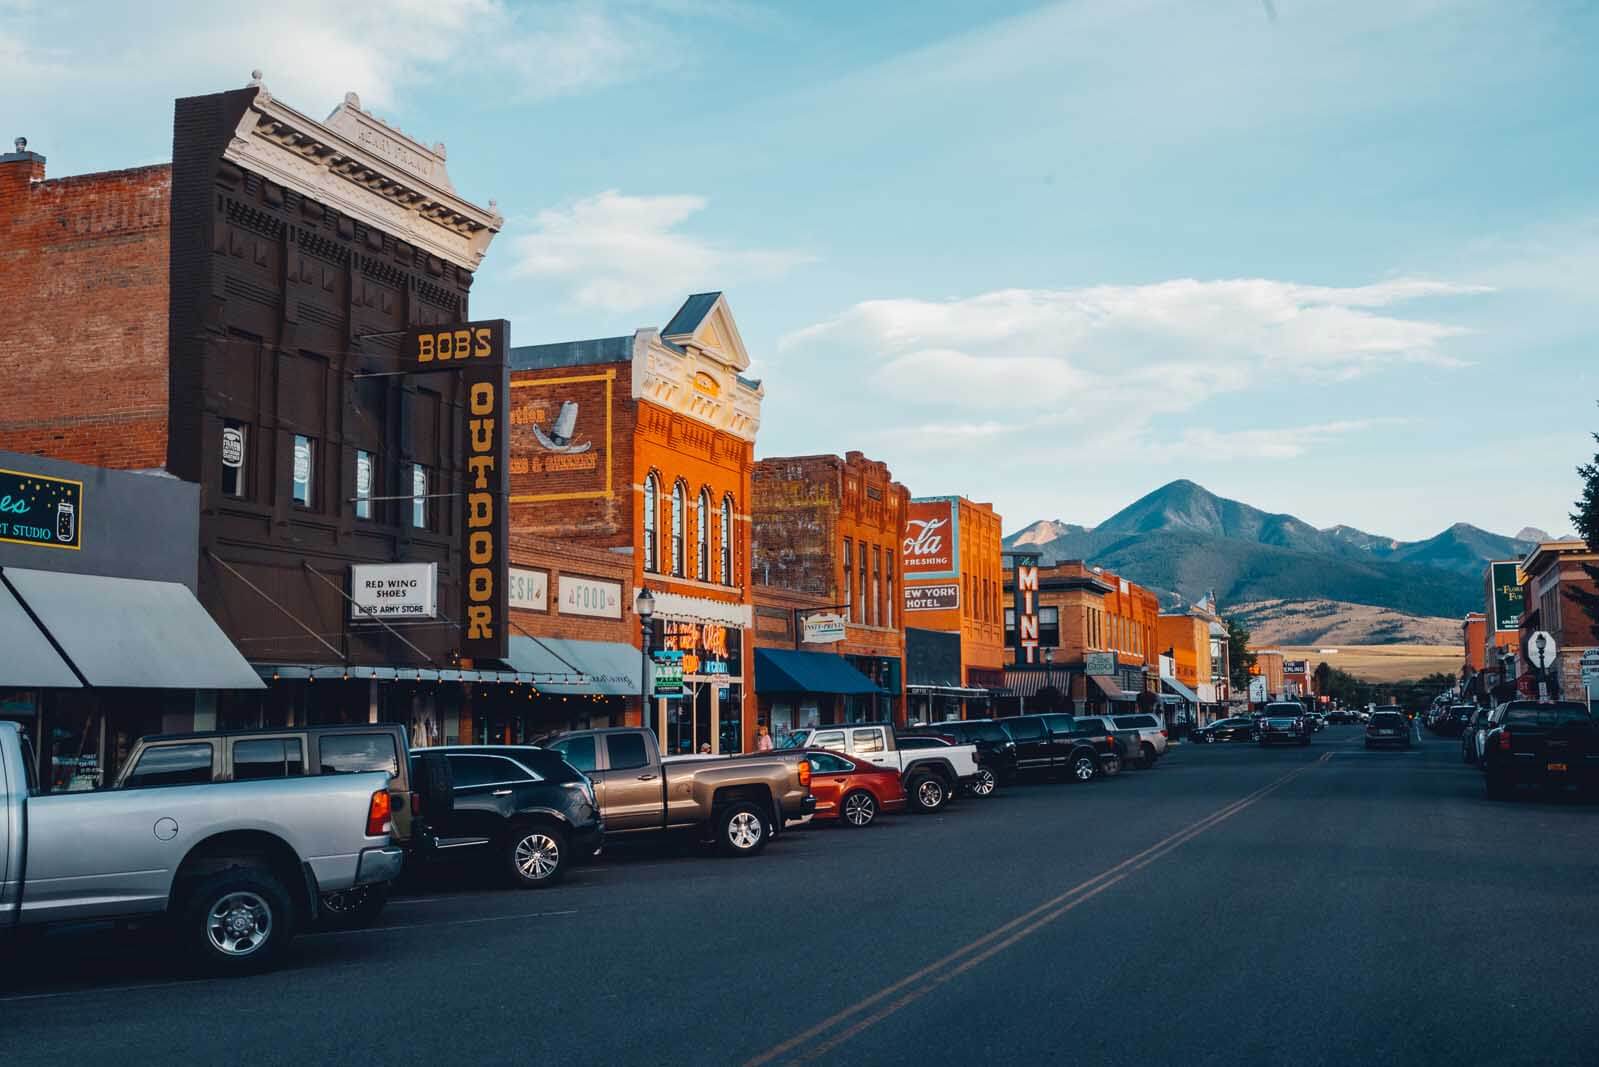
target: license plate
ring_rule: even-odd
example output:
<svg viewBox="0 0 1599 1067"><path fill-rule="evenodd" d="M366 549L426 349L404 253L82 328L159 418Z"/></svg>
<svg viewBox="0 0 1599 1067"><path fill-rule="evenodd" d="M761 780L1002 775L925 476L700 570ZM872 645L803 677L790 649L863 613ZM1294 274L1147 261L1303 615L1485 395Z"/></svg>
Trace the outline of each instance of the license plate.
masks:
<svg viewBox="0 0 1599 1067"><path fill-rule="evenodd" d="M1566 772L1568 768L1567 764L1562 762L1558 763L1552 762L1546 764L1547 770L1551 772Z"/></svg>

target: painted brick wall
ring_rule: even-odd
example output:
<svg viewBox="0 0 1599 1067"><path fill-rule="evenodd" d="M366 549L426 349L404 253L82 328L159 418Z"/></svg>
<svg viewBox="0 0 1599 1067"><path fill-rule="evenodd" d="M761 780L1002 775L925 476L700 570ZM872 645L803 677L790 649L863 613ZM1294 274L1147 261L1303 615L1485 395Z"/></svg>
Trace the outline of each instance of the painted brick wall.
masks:
<svg viewBox="0 0 1599 1067"><path fill-rule="evenodd" d="M159 468L166 463L168 426L167 311L171 167L163 165L45 180L44 159L28 152L0 157L0 292L6 293L7 329L0 336L0 362L7 374L5 401L0 407L0 449L120 469Z"/></svg>

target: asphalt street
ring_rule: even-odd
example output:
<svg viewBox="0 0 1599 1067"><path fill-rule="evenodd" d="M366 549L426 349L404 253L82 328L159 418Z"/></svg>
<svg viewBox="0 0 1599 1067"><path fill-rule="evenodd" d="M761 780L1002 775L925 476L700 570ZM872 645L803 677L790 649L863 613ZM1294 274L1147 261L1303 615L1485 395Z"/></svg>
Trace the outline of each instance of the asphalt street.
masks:
<svg viewBox="0 0 1599 1067"><path fill-rule="evenodd" d="M374 930L301 937L278 972L242 980L191 979L152 933L87 930L57 933L0 972L0 1056L6 1064L376 1062L666 1064L854 1063L1576 1064L1596 1062L1599 913L1594 906L1599 805L1544 799L1490 802L1453 741L1422 737L1413 751L1365 752L1357 727L1331 727L1307 747L1179 746L1155 768L1088 785L1023 784L931 817L899 816L864 831L804 827L781 837L758 859L727 861L686 846L616 849L551 890L511 893L480 884L407 887Z"/></svg>

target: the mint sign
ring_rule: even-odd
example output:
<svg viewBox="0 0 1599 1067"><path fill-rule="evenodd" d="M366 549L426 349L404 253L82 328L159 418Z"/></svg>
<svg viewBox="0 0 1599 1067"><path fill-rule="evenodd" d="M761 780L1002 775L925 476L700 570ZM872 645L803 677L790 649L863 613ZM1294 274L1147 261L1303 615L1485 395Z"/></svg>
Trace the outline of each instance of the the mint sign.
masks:
<svg viewBox="0 0 1599 1067"><path fill-rule="evenodd" d="M57 478L26 472L0 469L0 541L49 548L77 550L81 548L81 531L83 512L83 483L77 480Z"/></svg>

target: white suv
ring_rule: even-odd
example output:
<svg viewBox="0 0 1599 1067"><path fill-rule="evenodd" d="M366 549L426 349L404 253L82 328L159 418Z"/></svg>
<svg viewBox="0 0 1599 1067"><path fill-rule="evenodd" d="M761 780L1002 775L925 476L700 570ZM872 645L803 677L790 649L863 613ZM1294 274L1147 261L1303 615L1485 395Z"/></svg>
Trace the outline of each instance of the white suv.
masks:
<svg viewBox="0 0 1599 1067"><path fill-rule="evenodd" d="M1141 761L1139 765L1146 769L1152 767L1157 759L1167 752L1168 732L1162 721L1152 713L1114 716L1114 725L1121 730L1136 730L1140 738Z"/></svg>

